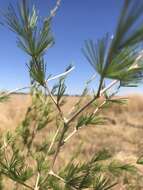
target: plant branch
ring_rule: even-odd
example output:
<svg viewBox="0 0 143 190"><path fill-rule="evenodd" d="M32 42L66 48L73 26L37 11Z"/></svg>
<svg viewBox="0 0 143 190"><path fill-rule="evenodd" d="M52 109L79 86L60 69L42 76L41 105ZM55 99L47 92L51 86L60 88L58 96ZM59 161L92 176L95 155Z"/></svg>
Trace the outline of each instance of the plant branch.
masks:
<svg viewBox="0 0 143 190"><path fill-rule="evenodd" d="M38 173L35 186L34 189L35 190L39 190L39 185L38 187L40 176L39 171Z"/></svg>
<svg viewBox="0 0 143 190"><path fill-rule="evenodd" d="M51 19L56 16L56 14L61 4L61 0L57 0L55 7L50 11L50 15L49 15L48 19Z"/></svg>
<svg viewBox="0 0 143 190"><path fill-rule="evenodd" d="M61 145L65 134L67 130L67 119L65 118L63 113L59 105L52 94L47 84L45 82L45 87L51 99L57 108L59 112L61 118L63 122L63 130L61 131L61 135L57 146L55 154L52 161L51 168L52 169L53 169L57 156L60 150ZM59 132L59 129L58 129L54 137L53 138L52 142L48 151L49 152L53 146L55 142L57 136Z"/></svg>
<svg viewBox="0 0 143 190"><path fill-rule="evenodd" d="M66 183L65 179L64 179L55 173L51 170L49 173L49 175L51 175L55 177L61 181L65 184L66 184ZM69 186L74 190L75 190L77 189L72 186Z"/></svg>
<svg viewBox="0 0 143 190"><path fill-rule="evenodd" d="M11 95L12 94L17 92L23 90L30 88L30 86L26 86L26 87L17 88L8 92L1 95L0 96L1 97L7 96L6 97Z"/></svg>
<svg viewBox="0 0 143 190"><path fill-rule="evenodd" d="M72 139L72 135L73 137L78 131L76 128L65 138L63 143L66 143L71 137Z"/></svg>
<svg viewBox="0 0 143 190"><path fill-rule="evenodd" d="M65 118L61 109L59 105L52 94L47 84L45 84L45 88L47 91L51 99L57 108L59 112L60 116L64 123L66 123L66 118Z"/></svg>
<svg viewBox="0 0 143 190"><path fill-rule="evenodd" d="M65 143L75 135L78 131L76 128L65 138L63 143ZM106 101L105 99L99 106L100 107L97 107L93 113L94 115L105 105Z"/></svg>
<svg viewBox="0 0 143 190"><path fill-rule="evenodd" d="M101 77L99 86L97 94L97 96L100 96L100 94L102 87L104 79L104 77Z"/></svg>
<svg viewBox="0 0 143 190"><path fill-rule="evenodd" d="M27 184L23 182L19 181L17 181L18 183L32 190L34 190L34 188Z"/></svg>
<svg viewBox="0 0 143 190"><path fill-rule="evenodd" d="M53 158L51 166L51 169L52 171L57 157L60 150L61 145L62 147L63 142L62 142L64 138L64 136L66 132L68 129L68 125L64 123L63 129L62 129L61 133L57 146L56 151Z"/></svg>
<svg viewBox="0 0 143 190"><path fill-rule="evenodd" d="M68 125L70 123L82 112L90 105L97 99L100 97L102 96L100 95L102 95L108 90L115 85L118 81L119 80L115 80L113 81L106 87L102 90L99 92L101 93L99 93L92 99L86 104L75 113L67 122Z"/></svg>
<svg viewBox="0 0 143 190"><path fill-rule="evenodd" d="M67 71L57 75L53 77L48 78L46 81L46 82L50 82L49 81L57 79L65 76L75 69L74 65L73 67L72 67Z"/></svg>
<svg viewBox="0 0 143 190"><path fill-rule="evenodd" d="M46 84L48 82L52 80L54 80L61 77L65 76L71 72L71 71L75 69L75 67L71 67L70 69L65 72L64 72L60 74L50 78L45 81L45 85L46 86L44 86L47 91L53 102L56 106L62 119L65 124L67 120L66 118L65 118L61 109L59 105L54 97L51 92L48 86L48 84Z"/></svg>
<svg viewBox="0 0 143 190"><path fill-rule="evenodd" d="M49 148L48 151L49 154L55 142L57 137L60 130L60 128L59 126L53 138Z"/></svg>
<svg viewBox="0 0 143 190"><path fill-rule="evenodd" d="M93 113L94 115L106 104L107 100L104 100L94 111Z"/></svg>
<svg viewBox="0 0 143 190"><path fill-rule="evenodd" d="M51 170L49 173L49 175L51 175L64 182L65 184L65 180L63 178L56 174Z"/></svg>
<svg viewBox="0 0 143 190"><path fill-rule="evenodd" d="M65 180L61 177L53 172L53 170L50 170L45 178L42 183L46 183L45 182L48 178L49 175L53 176L65 183Z"/></svg>

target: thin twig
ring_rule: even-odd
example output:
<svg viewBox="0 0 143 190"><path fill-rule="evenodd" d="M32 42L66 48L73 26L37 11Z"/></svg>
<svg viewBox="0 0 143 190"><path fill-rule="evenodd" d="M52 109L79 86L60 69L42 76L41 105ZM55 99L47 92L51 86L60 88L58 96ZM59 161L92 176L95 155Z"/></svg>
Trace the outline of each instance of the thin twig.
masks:
<svg viewBox="0 0 143 190"><path fill-rule="evenodd" d="M7 96L8 96L19 91L27 89L31 87L32 86L27 86L25 87L17 88L6 93L0 96L0 97Z"/></svg>
<svg viewBox="0 0 143 190"><path fill-rule="evenodd" d="M17 88L13 90L8 92L6 95L11 95L9 94L15 93L19 91L27 89L31 87L32 86L24 86L26 87Z"/></svg>
<svg viewBox="0 0 143 190"><path fill-rule="evenodd" d="M65 138L63 143L65 143L76 134L78 130L76 129L75 129Z"/></svg>
<svg viewBox="0 0 143 190"><path fill-rule="evenodd" d="M68 129L68 125L64 123L64 126L61 132L59 140L57 146L54 156L52 162L51 166L51 170L53 170L55 162L56 162L57 157L60 150L61 145L62 147L64 136Z"/></svg>
<svg viewBox="0 0 143 190"><path fill-rule="evenodd" d="M59 105L54 97L51 92L47 84L45 84L45 87L47 91L53 102L57 108L61 117L61 119L62 119L65 124L67 120L66 118L65 118L61 109Z"/></svg>
<svg viewBox="0 0 143 190"><path fill-rule="evenodd" d="M96 74L94 74L90 79L85 82L85 87L83 93L81 95L80 101L79 99L78 101L71 109L68 113L68 115L72 114L73 113L75 108L79 105L80 105L80 104L83 100L83 96L84 98L83 94L85 90L86 89L87 89L89 83L90 83L96 78Z"/></svg>
<svg viewBox="0 0 143 190"><path fill-rule="evenodd" d="M49 148L48 151L49 154L55 142L57 137L60 130L60 128L59 126L53 138Z"/></svg>
<svg viewBox="0 0 143 190"><path fill-rule="evenodd" d="M49 175L50 175L58 179L65 184L66 184L66 180L55 173L54 174L53 170L50 170L48 174L44 180L43 179L43 184L47 179ZM76 188L72 186L70 186L72 190L76 190Z"/></svg>
<svg viewBox="0 0 143 190"><path fill-rule="evenodd" d="M49 175L51 175L64 182L65 184L65 180L63 178L56 174L51 170L49 173Z"/></svg>
<svg viewBox="0 0 143 190"><path fill-rule="evenodd" d="M67 71L53 77L50 77L50 78L46 80L46 82L50 82L49 81L57 79L67 75L76 68L74 66L72 67Z"/></svg>
<svg viewBox="0 0 143 190"><path fill-rule="evenodd" d="M65 184L66 184L66 183L65 179L64 179L58 175L56 174L51 170L49 173L49 175L51 175L55 177L61 181ZM71 187L70 185L71 189L75 190L77 189L72 186Z"/></svg>
<svg viewBox="0 0 143 190"><path fill-rule="evenodd" d="M45 180L46 182L49 176L50 175L55 177L65 183L65 180L58 175L53 172L53 170L50 170L47 175L43 180L42 184L46 183L45 182Z"/></svg>
<svg viewBox="0 0 143 190"><path fill-rule="evenodd" d="M64 139L64 143L65 143L75 135L78 131L76 128ZM105 99L102 104L100 104L98 108L97 107L93 113L94 115L105 105L106 101Z"/></svg>
<svg viewBox="0 0 143 190"><path fill-rule="evenodd" d="M38 187L40 176L39 171L38 173L35 186L34 189L35 190L39 190L39 185Z"/></svg>
<svg viewBox="0 0 143 190"><path fill-rule="evenodd" d="M50 15L49 15L48 19L53 19L51 18L55 17L56 14L60 6L61 2L61 0L57 0L55 7L50 11Z"/></svg>
<svg viewBox="0 0 143 190"><path fill-rule="evenodd" d="M107 100L104 100L94 111L93 113L94 115L106 104Z"/></svg>
<svg viewBox="0 0 143 190"><path fill-rule="evenodd" d="M67 71L55 76L50 78L46 80L45 85L45 89L46 89L53 102L56 106L62 119L64 122L65 124L67 120L66 119L64 116L62 111L59 105L54 97L51 92L48 86L48 84L46 84L48 82L52 80L54 80L61 77L65 76L71 72L71 71L75 69L75 67L70 68L68 71Z"/></svg>
<svg viewBox="0 0 143 190"><path fill-rule="evenodd" d="M8 146L5 138L4 139L4 149L3 147L4 152L5 160L8 166L9 166L9 163L6 152L7 146Z"/></svg>
<svg viewBox="0 0 143 190"><path fill-rule="evenodd" d="M45 84L45 87L48 93L51 98L51 99L57 108L59 112L59 113L64 125L62 132L61 130L61 135L59 140L55 154L52 161L51 168L52 169L53 169L56 159L57 156L60 150L60 147L62 143L62 141L64 137L64 135L67 130L67 119L65 118L63 113L59 105L52 94L47 84ZM51 141L53 141L52 144L52 148L55 142L56 138L55 136L52 138L55 138Z"/></svg>
<svg viewBox="0 0 143 190"><path fill-rule="evenodd" d="M34 190L34 188L27 184L21 181L17 181L17 182L26 187L32 190Z"/></svg>
<svg viewBox="0 0 143 190"><path fill-rule="evenodd" d="M115 80L111 82L108 86L101 90L100 95L100 96L104 94L107 90L111 89L111 88L120 81L117 80Z"/></svg>

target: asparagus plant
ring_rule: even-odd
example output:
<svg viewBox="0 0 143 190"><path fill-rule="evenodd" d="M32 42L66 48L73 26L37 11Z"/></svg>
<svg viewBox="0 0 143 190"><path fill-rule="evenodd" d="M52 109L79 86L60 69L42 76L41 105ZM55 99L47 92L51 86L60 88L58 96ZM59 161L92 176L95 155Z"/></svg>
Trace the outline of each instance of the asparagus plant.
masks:
<svg viewBox="0 0 143 190"><path fill-rule="evenodd" d="M51 25L56 14L61 4L61 0L57 0L56 5L47 17L41 23L38 12L35 6L31 8L27 0L21 0L17 10L11 4L8 9L4 14L4 24L8 26L12 31L16 33L18 46L29 56L27 66L30 78L30 85L23 88L29 88L32 101L26 112L25 117L21 123L16 128L14 132L8 132L1 137L0 158L1 189L6 189L4 181L6 177L13 181L11 188L16 189L46 190L78 190L82 189L101 190L105 190L112 189L119 181L119 174L126 172L135 172L135 168L131 165L115 161L107 150L102 150L92 156L90 160L80 163L73 162L77 155L76 153L67 164L57 167L57 160L63 147L82 129L87 130L89 125L97 125L104 124L105 120L100 114L102 110L115 103L123 103L124 100L115 96L119 91L121 87L129 87L136 86L142 81L143 75L143 57L142 55L143 25L139 23L143 15L143 3L139 1L126 0L121 11L115 32L112 38L108 33L104 37L95 43L92 40L86 41L83 52L88 61L100 78L97 90L92 93L88 92L88 87L90 83L95 77L88 81L84 90L78 101L68 113L65 113L62 106L65 104L66 80L67 75L73 70L73 66L70 65L63 73L53 77L47 74L45 55L48 49L52 47L54 41L51 30ZM43 130L47 131L43 142L38 141L38 135ZM0 101L4 100L14 91L1 94ZM51 80L59 80L50 90L49 84ZM54 134L48 131L50 127L54 128ZM78 154L81 153L79 148ZM88 110L92 107L92 111ZM115 85L117 87L112 89ZM17 91L22 89L15 89Z"/></svg>

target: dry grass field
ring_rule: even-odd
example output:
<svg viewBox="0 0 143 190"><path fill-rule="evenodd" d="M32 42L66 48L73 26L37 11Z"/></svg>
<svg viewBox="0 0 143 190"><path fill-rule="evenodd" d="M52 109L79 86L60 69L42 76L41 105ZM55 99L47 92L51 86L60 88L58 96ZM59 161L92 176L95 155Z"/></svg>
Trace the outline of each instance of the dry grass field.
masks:
<svg viewBox="0 0 143 190"><path fill-rule="evenodd" d="M128 97L129 99L127 105L123 106L116 105L111 107L108 111L105 111L104 115L108 118L108 122L104 125L96 126L90 126L86 128L81 129L65 146L64 150L61 150L60 157L60 163L66 162L71 156L72 152L76 151L76 147L81 146L81 157L83 160L88 158L95 152L103 148L107 148L113 153L115 158L122 160L129 163L136 163L137 158L143 153L143 96L139 95L132 95ZM29 95L12 95L10 99L6 102L0 104L0 127L1 133L6 130L13 130L21 122L23 118L27 108L31 101ZM67 113L78 99L78 97L67 97L67 102L65 106L64 104L63 110ZM42 139L51 129L52 131L52 126L50 126L50 129L45 129L45 131L41 133L37 140ZM140 169L143 170L142 166Z"/></svg>
<svg viewBox="0 0 143 190"><path fill-rule="evenodd" d="M128 102L125 106L121 106L117 105L113 106L109 109L104 114L108 119L107 125L99 126L89 126L89 128L84 128L70 141L71 147L69 148L75 147L74 144L75 141L81 141L86 144L87 147L84 154L90 155L93 151L98 150L103 147L110 148L115 153L123 158L127 158L134 157L138 156L139 152L143 151L143 97L139 95L132 95L128 97ZM13 130L21 122L23 118L27 108L31 101L29 95L12 95L10 99L6 102L0 104L0 128L1 132L7 130ZM65 106L64 104L63 110L67 113L78 99L78 97L67 97L67 102Z"/></svg>

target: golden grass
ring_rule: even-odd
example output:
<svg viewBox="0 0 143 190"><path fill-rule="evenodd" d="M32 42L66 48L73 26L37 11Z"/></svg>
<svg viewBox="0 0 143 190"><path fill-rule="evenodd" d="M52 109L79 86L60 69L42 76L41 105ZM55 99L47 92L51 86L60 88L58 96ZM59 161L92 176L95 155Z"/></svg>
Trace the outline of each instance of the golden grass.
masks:
<svg viewBox="0 0 143 190"><path fill-rule="evenodd" d="M94 153L99 150L103 148L107 148L114 153L115 157L123 161L127 161L129 163L135 163L139 155L143 153L143 96L137 95L132 95L128 97L129 99L128 104L124 106L113 106L104 113L110 119L105 126L91 126L82 129L65 145L64 149L61 150L59 160L60 158L60 163L65 163L71 156L78 146L82 143L81 153L81 157L83 160L88 158ZM0 104L0 128L1 132L7 130L13 130L21 122L23 118L27 108L31 101L29 95L12 95L9 101ZM63 109L66 114L78 99L78 97L67 97L67 101L66 105L64 105ZM38 137L38 141L42 139L50 131L46 128Z"/></svg>
<svg viewBox="0 0 143 190"><path fill-rule="evenodd" d="M135 155L142 150L138 150L138 145L142 144L143 126L143 97L138 95L133 95L128 97L129 99L128 104L124 106L115 105L111 107L108 111L104 113L109 119L109 122L104 126L89 126L89 128L85 128L79 131L79 132L68 144L71 149L75 142L79 141L83 141L86 145L88 147L86 151L90 153L103 147L112 148L115 153L119 153L121 151L127 154L131 154ZM21 122L23 118L27 108L31 101L29 95L12 95L9 101L0 104L0 130L2 131L9 130L13 130ZM64 105L63 109L66 114L78 99L78 97L67 97L67 101L66 105Z"/></svg>

